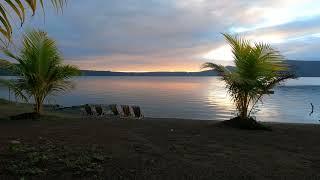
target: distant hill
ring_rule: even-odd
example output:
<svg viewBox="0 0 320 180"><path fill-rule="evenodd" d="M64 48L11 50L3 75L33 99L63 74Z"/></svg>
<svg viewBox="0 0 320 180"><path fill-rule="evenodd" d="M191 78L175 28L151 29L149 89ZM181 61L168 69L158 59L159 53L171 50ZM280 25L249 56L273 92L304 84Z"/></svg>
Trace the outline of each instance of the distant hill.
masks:
<svg viewBox="0 0 320 180"><path fill-rule="evenodd" d="M211 70L198 72L122 72L102 71L82 70L82 75L85 76L217 76L217 73ZM298 77L320 77L320 61L297 61L290 60L288 63L296 73ZM14 75L3 69L0 69L0 76L7 76ZM234 67L229 67L227 68L231 69Z"/></svg>
<svg viewBox="0 0 320 180"><path fill-rule="evenodd" d="M320 77L320 61L295 61L291 60L287 62L289 63L287 64L291 65L291 68L295 71L297 76L302 77Z"/></svg>
<svg viewBox="0 0 320 180"><path fill-rule="evenodd" d="M6 70L0 68L0 76L13 76L13 74Z"/></svg>
<svg viewBox="0 0 320 180"><path fill-rule="evenodd" d="M121 72L103 71L96 71L86 70L82 70L82 74L85 76L217 76L217 73L213 71L207 70L209 71L193 72Z"/></svg>
<svg viewBox="0 0 320 180"><path fill-rule="evenodd" d="M102 71L98 71L84 70L82 71L84 76L217 76L217 73L211 70L198 72L145 72L141 73L135 72L122 72ZM299 61L289 60L288 63L291 67L296 73L297 76L302 77L320 77L320 61ZM234 67L228 67L227 68L231 69Z"/></svg>

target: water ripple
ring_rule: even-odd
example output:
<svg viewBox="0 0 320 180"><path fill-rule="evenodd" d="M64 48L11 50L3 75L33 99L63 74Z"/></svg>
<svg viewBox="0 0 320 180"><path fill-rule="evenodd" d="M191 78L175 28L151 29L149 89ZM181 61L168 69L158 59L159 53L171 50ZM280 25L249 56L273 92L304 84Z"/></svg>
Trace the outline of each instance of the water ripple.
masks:
<svg viewBox="0 0 320 180"><path fill-rule="evenodd" d="M133 104L141 106L147 116L160 117L188 118L195 119L207 119L224 120L228 119L234 115L235 109L225 89L225 84L216 77L83 77L74 79L77 85L75 90L62 96L55 97L52 102L69 106L89 103L102 104L110 104L114 103L121 104ZM258 104L256 116L261 121L296 122L307 123L317 123L320 118L320 78L301 78L301 79L290 81L284 85L275 89L275 94L265 97L262 104ZM0 98L8 98L8 90L4 88L0 88ZM315 107L314 114L310 115L311 107L310 103L313 103Z"/></svg>

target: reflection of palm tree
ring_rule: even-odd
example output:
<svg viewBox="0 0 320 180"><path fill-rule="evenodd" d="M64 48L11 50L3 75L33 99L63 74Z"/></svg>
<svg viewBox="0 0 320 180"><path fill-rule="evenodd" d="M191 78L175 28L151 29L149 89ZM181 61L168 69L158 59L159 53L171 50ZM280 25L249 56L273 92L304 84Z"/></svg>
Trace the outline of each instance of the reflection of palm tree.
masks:
<svg viewBox="0 0 320 180"><path fill-rule="evenodd" d="M289 73L287 65L283 62L284 58L276 51L267 44L261 43L250 44L250 42L244 39L226 34L223 35L231 46L234 57L235 69L230 70L220 65L212 63L205 63L202 68L208 68L215 69L222 76L222 80L225 81L228 91L233 99L241 119L249 119L252 110L259 101L264 95L269 93L271 89L283 81L294 77L293 73Z"/></svg>
<svg viewBox="0 0 320 180"><path fill-rule="evenodd" d="M43 102L48 95L53 95L58 92L69 90L73 86L67 79L79 74L79 71L76 67L68 65L63 65L61 56L57 48L55 41L49 38L45 32L39 31L31 31L25 35L22 43L23 47L18 55L16 55L6 50L4 52L8 57L17 61L17 64L13 64L5 60L0 60L0 65L5 66L10 71L18 76L18 79L8 80L1 80L1 82L10 87L15 92L16 96L21 98L27 101L31 96L36 103L35 110L36 114L41 112Z"/></svg>
<svg viewBox="0 0 320 180"><path fill-rule="evenodd" d="M5 42L9 41L10 43L13 30L11 21L9 12L13 13L17 16L21 23L22 24L24 23L27 10L29 9L32 11L32 15L34 15L36 11L38 6L40 6L43 10L44 6L44 0L2 0L0 3L0 36L1 34L0 41L4 44L2 45L8 44ZM52 5L58 10L60 9L66 4L67 0L50 0Z"/></svg>

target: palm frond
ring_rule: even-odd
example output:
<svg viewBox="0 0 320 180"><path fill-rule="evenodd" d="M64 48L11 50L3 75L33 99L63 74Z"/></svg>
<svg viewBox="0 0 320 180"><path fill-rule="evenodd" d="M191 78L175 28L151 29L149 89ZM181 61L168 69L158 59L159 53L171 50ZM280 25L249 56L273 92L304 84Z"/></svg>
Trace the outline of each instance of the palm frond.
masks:
<svg viewBox="0 0 320 180"><path fill-rule="evenodd" d="M204 63L201 68L204 69L205 69L209 68L214 70L218 72L219 74L219 75L223 76L231 73L230 70L229 70L226 68L224 66L213 63L207 62L208 63Z"/></svg>
<svg viewBox="0 0 320 180"><path fill-rule="evenodd" d="M0 69L7 69L12 66L12 63L6 60L0 59Z"/></svg>
<svg viewBox="0 0 320 180"><path fill-rule="evenodd" d="M28 102L29 97L27 97L23 91L25 90L23 89L21 89L19 85L18 87L17 84L15 80L10 80L0 79L0 85L3 86L10 88L10 89L14 94L16 98L23 100L23 101Z"/></svg>
<svg viewBox="0 0 320 180"><path fill-rule="evenodd" d="M12 12L13 15L15 15L20 22L21 26L25 22L27 11L27 9L30 9L33 15L35 14L37 10L39 5L40 5L41 9L44 9L44 0L2 0L2 2L0 2L0 39L2 43L2 47L6 47L11 40L12 38L13 27L12 26L13 22L16 18L8 18L9 14ZM50 0L51 3L53 7L59 11L66 5L67 1L68 0Z"/></svg>
<svg viewBox="0 0 320 180"><path fill-rule="evenodd" d="M288 79L291 79L295 77L290 71L290 69L285 62L285 58L276 50L272 48L269 44L261 43L253 43L241 37L228 34L222 34L231 47L234 59L235 69L231 71L227 71L225 67L212 63L206 63L201 67L215 69L222 76L222 80L226 82L226 87L242 119L243 118L247 118L258 101L273 88L280 83ZM250 104L253 107L249 110Z"/></svg>
<svg viewBox="0 0 320 180"><path fill-rule="evenodd" d="M19 97L28 98L33 97L37 105L37 110L40 111L40 106L48 95L56 94L60 92L64 92L73 88L72 83L68 80L74 76L79 75L80 73L78 68L74 66L62 64L62 58L54 40L48 37L47 33L40 30L36 30L25 33L23 41L23 46L17 56L9 51L5 51L5 55L12 60L16 60L17 62L14 66L14 72L18 75L18 79L6 83L7 86L10 86ZM8 61L2 60L0 64L8 64Z"/></svg>

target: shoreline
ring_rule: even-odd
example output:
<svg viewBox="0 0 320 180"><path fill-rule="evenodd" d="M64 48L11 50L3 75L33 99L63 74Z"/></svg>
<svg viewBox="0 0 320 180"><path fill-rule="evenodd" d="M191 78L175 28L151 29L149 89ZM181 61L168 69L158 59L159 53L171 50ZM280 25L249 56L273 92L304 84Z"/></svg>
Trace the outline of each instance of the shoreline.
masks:
<svg viewBox="0 0 320 180"><path fill-rule="evenodd" d="M216 125L218 121L204 121L148 118L144 120L87 120L63 118L40 121L12 121L8 123L0 123L0 152L2 159L0 165L0 175L6 171L3 165L13 161L22 162L29 168L40 168L45 173L35 174L30 177L65 179L69 179L82 177L91 179L95 174L99 177L134 179L220 179L224 180L253 179L295 179L299 180L320 178L320 146L317 145L320 134L320 126L306 125L272 124L272 132L266 131L242 130L225 127L220 127ZM42 167L32 163L28 158L32 154L49 157L46 166ZM8 149L12 141L22 142L22 149L23 153L15 156ZM83 153L87 159L91 159L98 155L105 158L96 162L92 165L91 160L80 163L78 157L83 157ZM77 175L77 169L67 167L81 167L81 174ZM69 162L68 166L56 160L58 159ZM17 177L5 173L6 177ZM92 151L90 147L96 147L96 150ZM90 167L90 171L84 170Z"/></svg>
<svg viewBox="0 0 320 180"><path fill-rule="evenodd" d="M64 106L57 104L44 104L45 112L49 114L50 115L58 115L62 116L66 115L68 117L73 116L77 116L75 117L80 118L80 108L84 105ZM225 120L205 119L194 119L178 117L179 118L171 117L154 117L146 116L145 119L151 120L155 120L160 121L158 120L166 121L170 120L171 121L198 121L216 123L224 121ZM294 125L298 126L302 125L303 126L307 125L316 126L320 126L320 120L317 122L312 123L296 122L286 122L266 121L259 121L259 118L257 121L264 124L269 125ZM17 108L21 109L20 113L32 112L31 111L32 109L30 108L32 104L30 103L23 103L9 102L8 100L0 98L0 111L1 109L1 104L6 103L4 104L8 104L15 105L15 108ZM61 107L58 109L51 109L54 107ZM10 114L13 115L15 114ZM0 117L1 119L1 114Z"/></svg>
<svg viewBox="0 0 320 180"><path fill-rule="evenodd" d="M8 120L8 116L30 111L30 106L23 104L4 104L0 102L0 154L0 178L34 177L32 179L71 179L101 177L112 179L216 179L236 180L259 179L265 180L274 179L320 179L320 148L319 144L320 126L311 124L266 123L271 126L272 131L243 130L226 127L216 126L221 121L207 120L199 120L164 118L147 118L143 120L121 120L113 117L108 120L94 119L84 119L78 116L62 113L49 113L38 120ZM18 143L18 149L12 150L13 143ZM37 158L29 158L35 155L46 158L44 160Z"/></svg>
<svg viewBox="0 0 320 180"><path fill-rule="evenodd" d="M218 123L224 121L222 120L212 120L194 119L179 118L161 117L144 117L148 120L161 121L194 121L207 122ZM262 123L268 125L293 125L300 126L298 125L307 126L319 126L320 128L320 122L318 123L305 123L287 122L278 122L270 121L264 122L266 121L260 121L258 120L259 123Z"/></svg>

